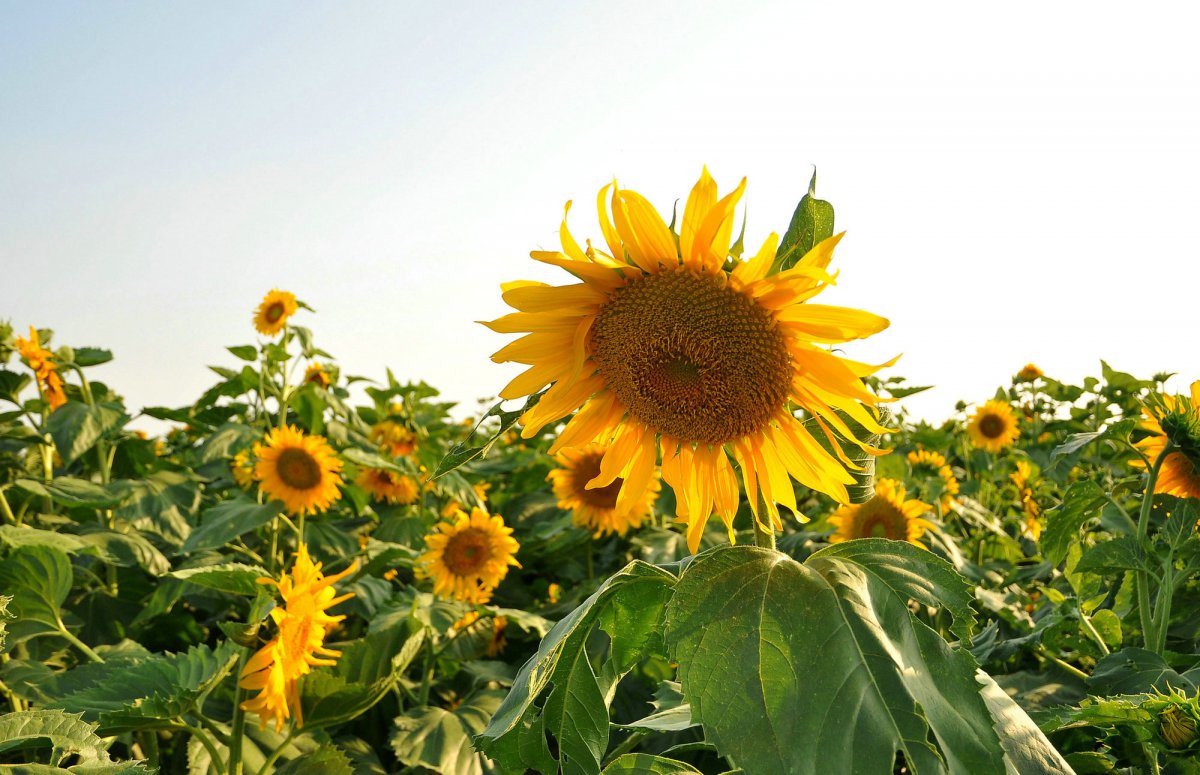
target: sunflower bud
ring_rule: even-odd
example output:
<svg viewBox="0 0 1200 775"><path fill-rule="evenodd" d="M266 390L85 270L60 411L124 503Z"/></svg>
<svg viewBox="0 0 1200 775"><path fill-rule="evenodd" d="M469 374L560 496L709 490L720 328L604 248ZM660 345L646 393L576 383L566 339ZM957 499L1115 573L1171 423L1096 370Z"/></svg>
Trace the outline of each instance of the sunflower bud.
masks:
<svg viewBox="0 0 1200 775"><path fill-rule="evenodd" d="M1158 718L1158 731L1163 740L1170 749L1182 749L1187 747L1197 739L1197 719L1180 706L1170 705L1161 711Z"/></svg>

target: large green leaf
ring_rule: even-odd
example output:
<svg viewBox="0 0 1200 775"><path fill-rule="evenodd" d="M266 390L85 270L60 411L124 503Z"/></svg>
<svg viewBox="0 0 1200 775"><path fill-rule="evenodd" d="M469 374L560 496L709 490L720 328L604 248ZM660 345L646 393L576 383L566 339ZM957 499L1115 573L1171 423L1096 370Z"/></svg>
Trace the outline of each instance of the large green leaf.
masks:
<svg viewBox="0 0 1200 775"><path fill-rule="evenodd" d="M139 481L128 483L134 496L117 511L116 516L140 530L157 534L173 547L181 545L193 528L193 516L201 500L198 478L190 472L169 470L159 470Z"/></svg>
<svg viewBox="0 0 1200 775"><path fill-rule="evenodd" d="M86 548L87 544L75 535L52 530L39 529L28 526L0 525L0 543L10 548L25 546L47 546L58 549L68 554L73 554Z"/></svg>
<svg viewBox="0 0 1200 775"><path fill-rule="evenodd" d="M259 504L244 496L238 497L218 503L202 513L200 526L190 533L179 552L185 554L207 549L217 549L236 538L268 523L282 511L282 504L278 502Z"/></svg>
<svg viewBox="0 0 1200 775"><path fill-rule="evenodd" d="M354 770L347 756L335 746L329 745L323 745L314 751L292 760L275 770L275 775L354 775Z"/></svg>
<svg viewBox="0 0 1200 775"><path fill-rule="evenodd" d="M977 674L977 679L983 686L981 692L994 721L995 727L1005 753L1005 763L1008 775L1024 775L1028 773L1057 773L1061 775L1073 775L1072 769L1025 711L988 675L981 670Z"/></svg>
<svg viewBox="0 0 1200 775"><path fill-rule="evenodd" d="M113 402L102 402L92 406L78 402L69 402L52 413L47 421L47 428L65 464L69 465L89 450L107 434L119 429L130 419L120 404Z"/></svg>
<svg viewBox="0 0 1200 775"><path fill-rule="evenodd" d="M104 485L81 479L62 476L47 482L31 479L19 479L14 483L19 488L32 494L50 498L56 503L67 508L110 508L118 505L128 499L129 491L119 483Z"/></svg>
<svg viewBox="0 0 1200 775"><path fill-rule="evenodd" d="M1165 692L1173 688L1193 693L1196 688L1192 681L1169 666L1162 656L1143 648L1129 647L1105 656L1098 661L1087 683L1090 693L1106 695L1136 694L1156 689Z"/></svg>
<svg viewBox="0 0 1200 775"><path fill-rule="evenodd" d="M1043 555L1052 563L1057 564L1063 561L1072 542L1076 540L1080 527L1088 520L1097 516L1107 500L1106 494L1096 483L1090 480L1075 482L1067 490L1060 506L1047 512L1047 524L1040 543Z"/></svg>
<svg viewBox="0 0 1200 775"><path fill-rule="evenodd" d="M170 563L149 540L137 532L125 533L99 528L80 534L79 539L106 563L123 567L140 567L153 576L160 576L168 572L171 567Z"/></svg>
<svg viewBox="0 0 1200 775"><path fill-rule="evenodd" d="M946 773L1004 774L1001 746L975 677L976 665L967 650L954 648L910 613L907 596L893 588L899 573L884 556L878 569L863 555L820 554L803 565L780 553L753 547L724 547L698 556L682 574L666 613L667 646L679 665L679 678L694 718L704 726L705 738L751 775L846 773L868 775L891 772L897 750L915 775ZM935 577L928 586L913 581L906 586L920 596L961 596L954 584L942 590Z"/></svg>
<svg viewBox="0 0 1200 775"><path fill-rule="evenodd" d="M73 577L70 561L62 551L46 546L27 546L13 550L0 565L0 589L13 596L8 608L17 618L9 624L9 631L14 642L21 642L31 637L59 631L61 606L70 591Z"/></svg>
<svg viewBox="0 0 1200 775"><path fill-rule="evenodd" d="M1097 441L1108 439L1125 439L1136 426L1138 421L1134 418L1128 418L1110 424L1101 431L1071 434L1065 441L1054 448L1051 454L1051 462L1056 461L1058 458L1072 454Z"/></svg>
<svg viewBox="0 0 1200 775"><path fill-rule="evenodd" d="M343 723L357 717L379 702L392 687L397 676L401 675L415 657L424 641L424 630L411 632L407 626L398 624L385 629L373 631L346 647L331 672L315 672L305 677L301 685L301 699L306 729L315 729Z"/></svg>
<svg viewBox="0 0 1200 775"><path fill-rule="evenodd" d="M499 690L484 690L477 693L451 711L435 707L414 708L395 719L395 730L391 737L392 748L400 762L411 767L423 767L445 775L482 775L485 771L481 755L476 753L471 744L472 737L482 731L501 702L504 693Z"/></svg>
<svg viewBox="0 0 1200 775"><path fill-rule="evenodd" d="M96 725L85 722L78 714L67 714L60 710L32 710L9 713L0 717L0 753L30 748L52 747L61 751L78 755L82 762L109 763L107 745L96 733Z"/></svg>
<svg viewBox="0 0 1200 775"><path fill-rule="evenodd" d="M788 228L780 241L774 263L775 271L783 271L791 268L818 243L834 234L834 209L830 202L815 198L816 172L814 168L807 192L801 199L794 212Z"/></svg>
<svg viewBox="0 0 1200 775"><path fill-rule="evenodd" d="M642 753L626 754L616 759L603 770L603 775L701 775L700 771L686 763L660 756Z"/></svg>
<svg viewBox="0 0 1200 775"><path fill-rule="evenodd" d="M268 577L267 571L259 566L250 566L239 563L226 563L217 565L185 569L172 572L168 576L219 591L255 597L262 587L258 584L257 579Z"/></svg>

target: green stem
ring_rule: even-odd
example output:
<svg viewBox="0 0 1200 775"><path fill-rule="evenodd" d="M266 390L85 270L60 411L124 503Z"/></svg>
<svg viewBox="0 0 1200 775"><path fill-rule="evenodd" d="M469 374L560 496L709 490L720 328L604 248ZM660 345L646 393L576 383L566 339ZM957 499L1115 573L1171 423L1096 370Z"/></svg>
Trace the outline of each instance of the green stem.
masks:
<svg viewBox="0 0 1200 775"><path fill-rule="evenodd" d="M271 769L283 752L292 741L297 733L296 729L292 728L282 742L275 748L259 770L259 775L266 775Z"/></svg>
<svg viewBox="0 0 1200 775"><path fill-rule="evenodd" d="M1159 766L1157 752L1153 745L1147 742L1141 743L1143 755L1146 760L1145 766L1143 768L1145 775L1160 775L1161 770Z"/></svg>
<svg viewBox="0 0 1200 775"><path fill-rule="evenodd" d="M155 768L159 768L159 753L158 734L156 730L146 730L140 736L143 750L149 761L149 766Z"/></svg>
<svg viewBox="0 0 1200 775"><path fill-rule="evenodd" d="M1111 653L1109 648L1099 633L1095 628L1089 616L1080 610L1080 618L1085 630L1099 648L1105 657Z"/></svg>
<svg viewBox="0 0 1200 775"><path fill-rule="evenodd" d="M12 525L17 525L18 523L16 517L13 512L7 499L4 494L4 488L0 488L0 512L3 516L5 523Z"/></svg>
<svg viewBox="0 0 1200 775"><path fill-rule="evenodd" d="M757 497L757 516L753 516L754 542L756 546L776 551L776 539L773 527L760 522L760 518L770 519L766 502L760 487Z"/></svg>
<svg viewBox="0 0 1200 775"><path fill-rule="evenodd" d="M1140 549L1147 544L1149 525L1149 516L1152 506L1154 490L1160 469L1167 455L1172 451L1173 445L1168 441L1150 469L1137 524L1137 541ZM1154 645L1158 640L1152 615L1149 586L1150 582L1148 570L1142 569L1136 572L1137 595L1140 621L1143 633L1144 647L1149 650L1154 650Z"/></svg>
<svg viewBox="0 0 1200 775"><path fill-rule="evenodd" d="M422 707L427 706L429 702L429 697L432 685L435 665L434 658L434 648L431 639L426 639L425 648L425 657L423 669L422 685L419 695L419 700Z"/></svg>
<svg viewBox="0 0 1200 775"><path fill-rule="evenodd" d="M57 623L59 634L85 654L88 658L97 663L104 663L105 660L101 657L90 647L70 632L62 621L58 618Z"/></svg>
<svg viewBox="0 0 1200 775"><path fill-rule="evenodd" d="M1156 637L1153 650L1160 655L1164 653L1175 584L1174 552L1169 550L1163 565L1163 574L1155 604L1155 608L1153 617Z"/></svg>
<svg viewBox="0 0 1200 775"><path fill-rule="evenodd" d="M285 427L289 400L289 381L288 377L287 360L280 367L280 372L282 379L281 390L279 400L279 415L277 427L281 429ZM286 352L286 348L290 331L286 322L283 329L283 336L280 341Z"/></svg>
<svg viewBox="0 0 1200 775"><path fill-rule="evenodd" d="M216 745L209 735L201 728L188 724L180 719L176 719L177 728L188 732L202 744L209 754L212 766L216 769L219 775L225 775L228 771L221 759L219 751Z"/></svg>
<svg viewBox="0 0 1200 775"><path fill-rule="evenodd" d="M1039 649L1043 657L1048 659L1063 669L1082 680L1087 680L1091 677L1085 672L1049 652L1047 648L1043 646Z"/></svg>
<svg viewBox="0 0 1200 775"><path fill-rule="evenodd" d="M243 744L245 712L242 706L246 696L246 691L240 684L242 673L249 656L249 649L242 649L234 677L236 689L231 727L231 735L229 745L228 775L242 775L242 745Z"/></svg>
<svg viewBox="0 0 1200 775"><path fill-rule="evenodd" d="M604 760L602 767L607 767L614 761L621 756L633 750L648 734L644 732L634 732L629 735L617 746L613 750Z"/></svg>

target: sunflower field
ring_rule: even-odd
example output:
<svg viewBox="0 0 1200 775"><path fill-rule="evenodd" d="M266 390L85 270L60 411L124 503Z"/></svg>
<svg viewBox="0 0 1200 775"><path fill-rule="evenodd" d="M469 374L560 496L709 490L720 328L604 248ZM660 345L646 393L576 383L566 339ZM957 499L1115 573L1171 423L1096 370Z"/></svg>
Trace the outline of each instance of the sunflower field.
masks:
<svg viewBox="0 0 1200 775"><path fill-rule="evenodd" d="M61 342L25 320L0 327L0 773L267 775L378 773L630 775L1200 773L1200 380L1182 394L1166 389L1167 374L1132 376L1100 362L1099 375L1068 385L1030 363L938 424L910 418L902 399L921 391L884 364L853 361L853 343L889 326L878 313L820 304L819 293L836 282L834 208L809 185L789 225L759 246L745 245L738 213L746 182L722 191L706 170L669 217L634 191L609 185L598 194L599 235L578 239L562 219L559 249L530 255L562 271L562 284L514 281L501 288L510 313L484 324L498 334L495 359L524 369L461 422L432 385L344 374L319 341L316 312L290 291L270 290L224 362L210 367L218 380L189 406L131 407L92 371L114 357L107 349ZM136 417L158 420L159 436L129 429Z"/></svg>

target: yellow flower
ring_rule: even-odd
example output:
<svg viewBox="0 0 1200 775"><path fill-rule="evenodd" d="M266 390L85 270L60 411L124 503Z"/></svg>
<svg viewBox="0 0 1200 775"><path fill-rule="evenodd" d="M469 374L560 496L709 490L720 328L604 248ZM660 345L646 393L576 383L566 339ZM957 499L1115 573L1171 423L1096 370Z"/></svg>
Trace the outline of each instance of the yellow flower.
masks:
<svg viewBox="0 0 1200 775"><path fill-rule="evenodd" d="M616 508L623 479L619 477L607 486L589 489L585 486L599 475L605 448L597 443L564 450L555 457L561 467L551 471L547 478L551 480L559 508L572 511L574 524L592 532L596 538L613 533L624 536L630 528L637 529L651 514L660 489L657 473L638 502L627 505L627 510L623 512Z"/></svg>
<svg viewBox="0 0 1200 775"><path fill-rule="evenodd" d="M295 296L291 292L272 289L263 299L256 311L254 319L255 328L260 333L267 336L276 336L284 327L288 318L298 310L298 304Z"/></svg>
<svg viewBox="0 0 1200 775"><path fill-rule="evenodd" d="M257 696L242 703L243 710L260 715L260 727L265 728L269 719L273 719L276 731L280 731L288 718L294 715L297 728L304 725L297 681L316 665L334 665L341 652L325 647L324 640L329 631L346 617L326 614L328 609L351 597L353 593L336 596L332 584L357 570L357 562L339 574L326 577L321 572L322 564L312 562L306 547L302 542L290 577L285 571L278 582L270 578L259 578L258 583L277 587L285 604L269 612L278 629L276 636L248 660L240 676L240 687L261 692Z"/></svg>
<svg viewBox="0 0 1200 775"><path fill-rule="evenodd" d="M843 359L826 348L886 329L888 320L859 310L804 303L836 280L826 271L841 234L820 242L789 271L772 273L779 238L773 234L747 262L729 257L735 210L746 182L722 199L706 169L688 197L677 238L645 198L613 184L601 190L597 210L608 251L580 247L562 222L560 252L533 251L533 259L563 268L580 282L556 287L530 281L504 284L503 299L518 311L486 324L496 332L526 334L492 356L496 362L517 362L531 366L500 391L501 398L518 398L552 385L537 405L522 416L524 438L580 408L551 448L551 453L596 442L608 448L592 488L604 487L622 478L616 509L626 513L646 497L661 450L663 479L676 491L677 515L688 524L688 543L693 551L714 508L733 536L732 523L739 504L738 484L730 456L738 462L749 502L757 520L781 529L778 504L797 512L792 479L846 503L852 479L841 458L825 451L794 413L796 406L808 411L823 434L855 438L835 409L844 411L873 434L885 432L871 408L881 400L867 390L861 379L881 368ZM769 514L757 513L760 490ZM882 453L855 439L867 452Z"/></svg>
<svg viewBox="0 0 1200 775"><path fill-rule="evenodd" d="M975 447L985 449L992 452L998 452L1014 443L1020 434L1016 418L1008 403L997 400L989 400L975 411L968 423L967 429L972 443Z"/></svg>
<svg viewBox="0 0 1200 775"><path fill-rule="evenodd" d="M19 354L24 357L30 369L34 372L40 392L52 412L67 402L63 384L51 352L40 345L37 331L31 324L29 339L18 337L15 340Z"/></svg>
<svg viewBox="0 0 1200 775"><path fill-rule="evenodd" d="M1026 364L1018 373L1017 377L1019 381L1033 381L1045 375L1040 368L1033 363Z"/></svg>
<svg viewBox="0 0 1200 775"><path fill-rule="evenodd" d="M273 499L282 501L290 514L317 513L325 510L342 496L338 487L343 482L339 473L343 464L322 436L306 434L291 426L269 431L264 444L255 444L255 478L259 480L261 489Z"/></svg>
<svg viewBox="0 0 1200 775"><path fill-rule="evenodd" d="M942 486L939 503L942 513L949 511L955 500L954 496L960 492L960 485L944 456L939 453L923 449L908 452L907 459L911 466L914 478L937 478L941 480Z"/></svg>
<svg viewBox="0 0 1200 775"><path fill-rule="evenodd" d="M367 468L362 470L355 480L356 484L372 494L375 499L393 504L406 505L416 502L419 496L419 489L417 483L410 477L400 473L385 469Z"/></svg>
<svg viewBox="0 0 1200 775"><path fill-rule="evenodd" d="M511 566L521 567L514 556L519 548L518 542L511 537L512 529L506 526L500 516L490 516L483 509L474 508L469 516L460 510L447 521L439 522L426 537L427 550L419 559L416 571L418 578L433 578L435 594L475 604L486 603Z"/></svg>
<svg viewBox="0 0 1200 775"><path fill-rule="evenodd" d="M372 427L369 438L392 456L408 456L416 449L416 436L414 432L402 424L392 420L383 420Z"/></svg>
<svg viewBox="0 0 1200 775"><path fill-rule="evenodd" d="M327 365L317 362L313 362L307 365L304 380L305 384L314 384L322 388L328 388L331 384L331 377Z"/></svg>
<svg viewBox="0 0 1200 775"><path fill-rule="evenodd" d="M829 539L831 544L859 538L883 538L906 541L922 548L927 548L919 539L934 526L922 517L931 510L931 506L918 500L906 500L906 488L894 479L882 478L875 483L875 496L863 504L841 506L828 520L829 524L835 527L836 531Z"/></svg>
<svg viewBox="0 0 1200 775"><path fill-rule="evenodd" d="M439 513L442 518L449 518L462 509L462 504L455 500L451 500L443 506Z"/></svg>
<svg viewBox="0 0 1200 775"><path fill-rule="evenodd" d="M487 500L487 494L491 487L491 483L485 482L479 482L472 485L473 490L476 496L481 503L485 503Z"/></svg>
<svg viewBox="0 0 1200 775"><path fill-rule="evenodd" d="M1040 518L1040 507L1034 498L1032 486L1033 475L1032 468L1028 462L1019 459L1016 463L1016 471L1010 475L1010 479L1017 488L1024 515L1024 520L1021 526L1021 534L1033 541L1039 541L1043 528Z"/></svg>
<svg viewBox="0 0 1200 775"><path fill-rule="evenodd" d="M251 457L251 451L247 448L237 452L231 462L231 471L236 484L244 490L248 491L253 487L255 480L255 464Z"/></svg>
<svg viewBox="0 0 1200 775"><path fill-rule="evenodd" d="M558 584L553 582L548 585L547 592L547 599L550 604L557 604L561 596L561 586Z"/></svg>
<svg viewBox="0 0 1200 775"><path fill-rule="evenodd" d="M1200 498L1200 380L1191 383L1189 396L1160 395L1153 403L1148 403L1142 408L1146 418L1139 426L1151 434L1134 445L1152 462L1156 461L1170 442L1173 448L1163 460L1153 492L1185 498ZM1142 461L1138 460L1132 465L1144 468Z"/></svg>

